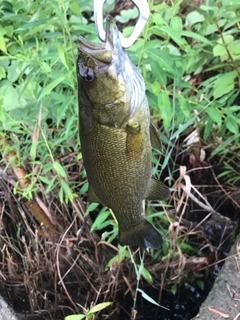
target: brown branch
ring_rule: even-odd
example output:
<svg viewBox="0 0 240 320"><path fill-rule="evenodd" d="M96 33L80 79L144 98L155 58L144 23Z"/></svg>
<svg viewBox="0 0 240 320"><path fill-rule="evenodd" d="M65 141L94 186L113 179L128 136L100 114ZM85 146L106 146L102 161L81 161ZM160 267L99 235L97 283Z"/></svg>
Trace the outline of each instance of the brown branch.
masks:
<svg viewBox="0 0 240 320"><path fill-rule="evenodd" d="M223 187L218 180L211 166L211 170L214 178L216 182L225 195L239 208L240 208L240 206L229 194Z"/></svg>
<svg viewBox="0 0 240 320"><path fill-rule="evenodd" d="M23 190L29 186L30 182L28 178L26 178L26 174L27 175L24 169L18 165L19 162L16 154L12 149L11 151L12 147L9 144L7 140L1 135L0 136L0 144L2 155L6 160L9 164L11 164L13 170L19 184L19 189Z"/></svg>
<svg viewBox="0 0 240 320"><path fill-rule="evenodd" d="M0 149L2 153L3 158L10 164L17 179L18 185L19 190L24 191L24 189L28 188L31 182L29 178L27 178L27 174L25 170L19 164L20 162L15 152L10 145L3 135L0 135ZM33 199L29 200L25 198L24 199L25 204L28 209L37 220L41 226L44 230L44 232L39 231L39 235L46 236L55 237L57 233L55 227L49 218L40 207L34 196Z"/></svg>
<svg viewBox="0 0 240 320"><path fill-rule="evenodd" d="M218 23L217 17L216 19L215 17L215 22L219 33L221 37L223 43L229 57L232 63L234 68L238 74L239 78L239 82L240 80L240 71L238 69L237 65L236 65L234 60L229 50L228 49L227 45L223 36L223 34Z"/></svg>

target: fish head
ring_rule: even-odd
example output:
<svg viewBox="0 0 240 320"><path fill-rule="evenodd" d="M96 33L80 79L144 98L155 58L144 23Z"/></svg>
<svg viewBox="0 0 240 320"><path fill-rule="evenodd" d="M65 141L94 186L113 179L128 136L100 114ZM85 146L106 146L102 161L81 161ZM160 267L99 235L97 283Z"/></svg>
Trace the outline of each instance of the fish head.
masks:
<svg viewBox="0 0 240 320"><path fill-rule="evenodd" d="M131 107L130 104L133 88L132 80L134 76L134 67L121 45L118 28L113 18L109 16L107 19L106 32L106 37L105 42L99 43L88 42L83 37L79 36L79 48L77 62L77 71L80 105L82 101L93 109L93 113L100 118L103 123L109 121L116 127L121 126L122 123L127 121ZM102 111L107 109L108 116ZM113 120L109 120L109 114L112 119Z"/></svg>
<svg viewBox="0 0 240 320"><path fill-rule="evenodd" d="M77 64L77 70L78 80L81 84L81 88L86 92L91 104L106 104L111 103L122 96L125 91L125 82L124 76L121 72L121 68L124 63L123 58L123 50L120 42L118 29L115 22L112 17L107 17L106 38L105 42L99 43L88 42L83 37L79 36L79 50Z"/></svg>

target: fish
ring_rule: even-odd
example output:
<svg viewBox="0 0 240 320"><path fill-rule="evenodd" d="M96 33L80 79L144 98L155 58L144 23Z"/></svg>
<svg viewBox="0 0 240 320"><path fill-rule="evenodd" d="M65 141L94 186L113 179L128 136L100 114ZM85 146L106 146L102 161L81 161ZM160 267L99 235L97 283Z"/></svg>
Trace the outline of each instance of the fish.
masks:
<svg viewBox="0 0 240 320"><path fill-rule="evenodd" d="M100 203L112 210L118 222L119 230L119 244L140 247L144 249L151 248L157 249L162 245L163 239L158 230L149 222L145 219L143 211L143 200L164 200L169 198L170 192L167 186L152 176L152 147L160 149L161 143L157 132L150 120L150 112L145 90L145 85L142 76L121 45L118 28L113 18L109 16L106 21L106 40L100 43L90 42L80 35L79 39L77 61L76 66L78 86L79 126L81 149L84 164L89 182L88 201Z"/></svg>

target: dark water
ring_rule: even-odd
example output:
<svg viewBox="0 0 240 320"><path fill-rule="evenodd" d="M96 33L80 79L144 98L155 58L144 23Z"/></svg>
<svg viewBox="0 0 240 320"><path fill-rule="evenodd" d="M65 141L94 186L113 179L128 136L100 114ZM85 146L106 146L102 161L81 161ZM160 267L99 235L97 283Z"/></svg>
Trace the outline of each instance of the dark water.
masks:
<svg viewBox="0 0 240 320"><path fill-rule="evenodd" d="M204 291L195 286L190 284L184 284L178 291L175 295L170 292L162 292L162 298L160 304L165 307L169 309L168 311L164 309L156 306L141 297L141 294L138 295L136 308L137 312L136 320L189 320L195 317L198 313L200 307L206 298L208 294L211 289L215 279L220 269L219 265L216 265L206 279L202 279L204 282ZM124 308L127 304L129 307L128 312L131 308L133 303L133 298L128 294L122 302ZM113 317L112 320L118 319L130 320L130 315L122 312L119 316L119 318ZM156 290L149 293L149 296L153 298L156 302L158 299L159 290Z"/></svg>

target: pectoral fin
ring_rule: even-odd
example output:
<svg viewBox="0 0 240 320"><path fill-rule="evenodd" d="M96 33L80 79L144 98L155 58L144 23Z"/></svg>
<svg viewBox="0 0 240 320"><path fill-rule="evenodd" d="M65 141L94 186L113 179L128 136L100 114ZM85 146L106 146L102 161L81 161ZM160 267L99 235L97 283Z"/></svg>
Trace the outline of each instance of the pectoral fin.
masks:
<svg viewBox="0 0 240 320"><path fill-rule="evenodd" d="M89 202L102 203L95 193L93 189L89 183L88 192L88 200Z"/></svg>
<svg viewBox="0 0 240 320"><path fill-rule="evenodd" d="M168 187L160 181L152 177L150 186L147 193L146 200L165 200L169 198L170 196L170 191Z"/></svg>
<svg viewBox="0 0 240 320"><path fill-rule="evenodd" d="M158 150L161 151L162 147L160 139L157 131L155 127L151 121L150 124L150 136L152 147L153 148Z"/></svg>
<svg viewBox="0 0 240 320"><path fill-rule="evenodd" d="M136 160L139 156L142 151L143 147L143 140L142 136L141 127L138 123L134 123L133 121L128 123L127 128L126 150L126 153L128 161L132 162Z"/></svg>

